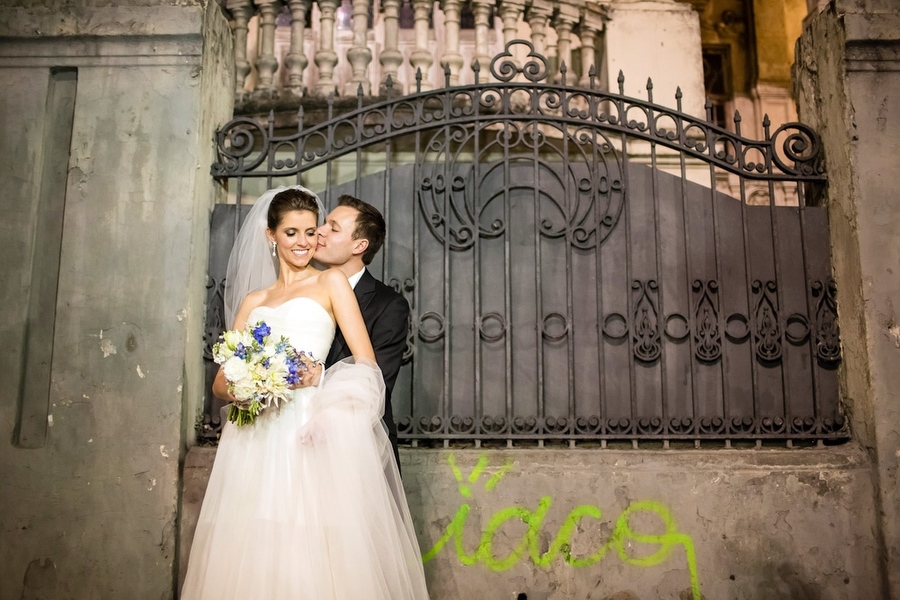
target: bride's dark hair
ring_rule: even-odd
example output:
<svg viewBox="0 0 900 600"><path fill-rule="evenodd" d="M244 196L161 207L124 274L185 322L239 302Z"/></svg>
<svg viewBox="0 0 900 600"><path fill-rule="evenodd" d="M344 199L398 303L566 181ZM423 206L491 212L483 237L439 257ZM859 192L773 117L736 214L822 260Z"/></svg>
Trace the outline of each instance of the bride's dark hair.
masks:
<svg viewBox="0 0 900 600"><path fill-rule="evenodd" d="M301 190L290 188L282 191L274 196L269 206L267 214L267 222L268 228L273 232L281 222L285 214L294 211L308 211L313 213L318 223L319 206L314 196Z"/></svg>

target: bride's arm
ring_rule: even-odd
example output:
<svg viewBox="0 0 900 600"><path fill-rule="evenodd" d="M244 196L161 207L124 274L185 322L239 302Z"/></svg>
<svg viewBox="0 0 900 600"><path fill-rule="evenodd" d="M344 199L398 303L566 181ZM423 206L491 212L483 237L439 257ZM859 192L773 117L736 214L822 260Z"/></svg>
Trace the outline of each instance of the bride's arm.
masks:
<svg viewBox="0 0 900 600"><path fill-rule="evenodd" d="M258 292L254 292L245 297L237 314L232 329L242 329L246 327L250 312L261 302L261 296ZM233 402L238 400L227 390L227 382L225 378L223 368L220 366L213 383L212 390L214 396L224 401Z"/></svg>
<svg viewBox="0 0 900 600"><path fill-rule="evenodd" d="M354 358L375 361L375 354L362 317L357 300L346 276L336 269L331 269L322 273L322 282L329 294L336 323L340 330Z"/></svg>

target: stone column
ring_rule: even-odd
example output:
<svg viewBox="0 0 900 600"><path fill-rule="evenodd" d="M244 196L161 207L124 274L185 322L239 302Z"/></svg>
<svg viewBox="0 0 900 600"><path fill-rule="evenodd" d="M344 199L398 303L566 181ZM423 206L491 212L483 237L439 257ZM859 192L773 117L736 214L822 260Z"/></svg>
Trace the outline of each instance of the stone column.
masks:
<svg viewBox="0 0 900 600"><path fill-rule="evenodd" d="M385 45L379 58L384 74L381 84L383 90L389 76L392 80L396 90L399 85L398 78L399 68L403 61L403 57L399 49L399 26L398 17L401 0L382 0L381 5L384 15L384 27Z"/></svg>
<svg viewBox="0 0 900 600"><path fill-rule="evenodd" d="M460 72L464 62L463 58L459 51L460 13L461 0L441 0L441 7L444 13L446 33L445 44L445 50L441 58L441 64L450 66L450 86L458 85Z"/></svg>
<svg viewBox="0 0 900 600"><path fill-rule="evenodd" d="M353 35L352 46L347 53L347 57L352 67L352 77L345 90L346 95L355 95L360 86L362 86L362 93L366 96L370 95L371 85L368 76L368 66L372 59L372 54L368 47L367 39L368 31L368 16L369 0L353 0L352 5L353 9L352 26Z"/></svg>
<svg viewBox="0 0 900 600"><path fill-rule="evenodd" d="M518 24L525 8L524 0L502 0L497 10L503 24L503 30L504 46L510 42L518 38Z"/></svg>
<svg viewBox="0 0 900 600"><path fill-rule="evenodd" d="M581 43L581 77L578 84L587 88L590 84L590 69L595 66L596 46L596 42L598 35L603 29L603 21L599 12L586 5L578 30ZM599 70L595 68L595 86L599 87L596 77L599 75Z"/></svg>
<svg viewBox="0 0 900 600"><path fill-rule="evenodd" d="M488 68L492 57L489 51L488 41L489 27L492 9L495 4L495 0L473 0L472 3L475 25L475 53L473 61L478 61L481 70L479 76L482 81L486 81L489 76Z"/></svg>
<svg viewBox="0 0 900 600"><path fill-rule="evenodd" d="M531 41L534 46L536 52L547 57L546 40L546 36L545 29L553 13L553 6L549 1L543 0L533 0L526 12L525 18L532 30L531 37Z"/></svg>
<svg viewBox="0 0 900 600"><path fill-rule="evenodd" d="M434 61L428 43L428 19L434 3L430 0L413 0L413 6L415 14L415 29L416 49L411 53L410 62L414 69L421 69L422 78L421 85L421 90L430 90L433 86L430 77L430 68Z"/></svg>
<svg viewBox="0 0 900 600"><path fill-rule="evenodd" d="M572 65L571 42L571 35L574 28L580 19L579 9L569 4L560 4L558 12L554 19L553 26L557 33L557 46L558 68L564 63L567 69L571 71ZM573 77L570 71L567 75L567 83L572 83ZM557 73L554 80L558 82L561 80L561 74Z"/></svg>
<svg viewBox="0 0 900 600"><path fill-rule="evenodd" d="M245 96L244 83L251 70L251 66L247 58L248 23L254 12L252 0L226 0L226 8L232 18L233 46L235 70L235 95L238 100Z"/></svg>
<svg viewBox="0 0 900 600"><path fill-rule="evenodd" d="M290 52L286 55L285 60L289 78L287 86L288 90L297 95L302 95L305 91L303 83L303 72L308 63L304 50L304 35L306 14L310 7L311 0L286 0L291 12L291 31Z"/></svg>
<svg viewBox="0 0 900 600"><path fill-rule="evenodd" d="M281 9L282 5L279 0L254 0L257 5L260 24L260 52L256 63L258 78L255 92L271 94L275 91L274 75L278 67L278 61L274 53L276 19Z"/></svg>
<svg viewBox="0 0 900 600"><path fill-rule="evenodd" d="M816 129L822 137L829 181L825 199L828 209L843 361L839 373L842 397L847 406L853 437L864 447L872 461L878 517L874 535L879 557L880 592L869 597L900 598L900 368L900 198L896 191L896 168L900 147L900 45L896 34L900 29L900 14L895 3L863 3L847 0L834 0L824 11L810 18L797 44L794 72L800 120Z"/></svg>
<svg viewBox="0 0 900 600"><path fill-rule="evenodd" d="M334 50L335 14L339 0L318 0L320 15L319 47L313 60L319 69L319 79L316 86L316 93L322 97L336 92L336 83L334 79L334 71L338 58Z"/></svg>

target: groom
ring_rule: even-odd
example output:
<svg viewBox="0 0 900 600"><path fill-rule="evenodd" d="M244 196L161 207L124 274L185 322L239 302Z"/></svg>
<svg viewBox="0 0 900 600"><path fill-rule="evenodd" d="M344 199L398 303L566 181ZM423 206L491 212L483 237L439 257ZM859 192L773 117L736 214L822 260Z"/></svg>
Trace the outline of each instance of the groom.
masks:
<svg viewBox="0 0 900 600"><path fill-rule="evenodd" d="M327 215L325 223L317 229L318 239L315 260L325 266L339 269L347 276L356 296L386 386L383 422L386 426L394 455L399 469L399 455L397 445L397 430L392 415L391 396L400 368L407 341L409 306L404 297L374 277L366 268L383 245L386 229L384 218L375 207L352 196L345 195L338 197L338 206ZM341 333L338 329L326 361L326 367L352 355Z"/></svg>

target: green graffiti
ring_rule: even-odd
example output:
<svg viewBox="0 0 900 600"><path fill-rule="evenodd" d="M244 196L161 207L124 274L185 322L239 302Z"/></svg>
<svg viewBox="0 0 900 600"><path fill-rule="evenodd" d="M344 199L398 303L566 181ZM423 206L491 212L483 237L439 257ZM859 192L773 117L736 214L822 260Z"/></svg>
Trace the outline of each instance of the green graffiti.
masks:
<svg viewBox="0 0 900 600"><path fill-rule="evenodd" d="M689 535L679 532L670 510L659 502L644 500L631 503L618 518L609 539L594 553L584 556L577 556L572 553L570 543L571 537L583 519L603 520L602 510L592 505L580 505L571 510L545 552L541 553L539 541L545 518L552 504L551 496L543 496L534 510L519 506L502 509L491 517L481 535L479 543L473 552L466 552L463 543L463 531L471 507L468 502L463 502L439 539L423 556L423 563L432 560L452 538L458 559L465 565L482 564L493 571L500 572L511 568L527 554L536 567L546 568L560 556L567 564L577 568L589 567L600 561L612 550L626 564L642 567L655 566L667 560L674 548L684 548L689 573L693 600L702 600L693 541ZM496 556L492 542L500 529L507 521L520 521L526 525L526 531L515 547L504 556ZM468 478L464 478L454 456L450 454L448 461L462 497L469 500L472 496L471 485L477 482L488 465L488 458L482 454ZM661 522L663 533L642 533L632 529L631 518L639 515L650 516ZM512 468L512 462L508 461L485 483L485 489L490 492ZM637 556L633 554L635 544L655 547L650 555Z"/></svg>

